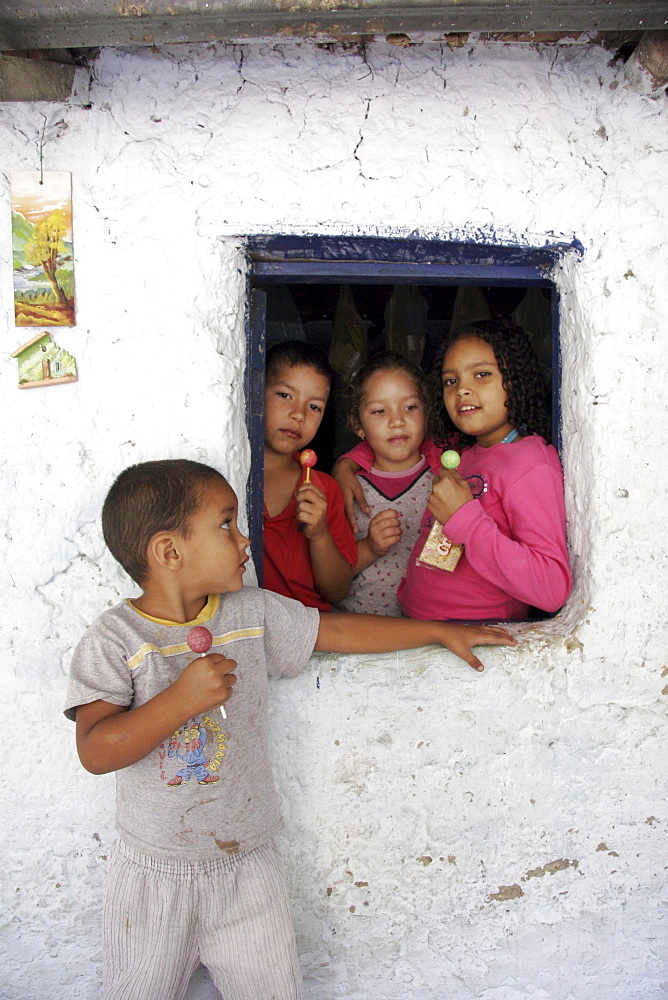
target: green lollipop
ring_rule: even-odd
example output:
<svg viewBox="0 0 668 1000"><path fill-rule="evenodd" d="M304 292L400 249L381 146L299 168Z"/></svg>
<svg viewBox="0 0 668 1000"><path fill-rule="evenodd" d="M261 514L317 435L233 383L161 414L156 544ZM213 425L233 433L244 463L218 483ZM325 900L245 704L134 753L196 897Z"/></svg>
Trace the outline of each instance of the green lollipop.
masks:
<svg viewBox="0 0 668 1000"><path fill-rule="evenodd" d="M453 450L447 450L442 453L441 460L441 465L447 469L456 469L460 463L460 457L459 453Z"/></svg>

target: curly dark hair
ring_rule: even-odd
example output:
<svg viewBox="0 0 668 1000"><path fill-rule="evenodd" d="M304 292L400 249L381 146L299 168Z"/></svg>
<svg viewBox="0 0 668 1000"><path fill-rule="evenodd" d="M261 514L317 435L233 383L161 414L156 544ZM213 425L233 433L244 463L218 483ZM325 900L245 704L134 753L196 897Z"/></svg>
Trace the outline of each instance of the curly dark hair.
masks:
<svg viewBox="0 0 668 1000"><path fill-rule="evenodd" d="M475 443L475 438L461 433L449 417L443 401L442 368L445 355L450 347L461 340L475 337L485 341L492 347L502 376L502 384L506 391L509 422L523 434L538 434L550 441L551 425L548 404L548 390L532 345L524 330L507 320L490 319L477 321L460 326L448 336L439 351L427 381L431 405L428 432L440 446L446 446L455 436L459 437L462 447Z"/></svg>
<svg viewBox="0 0 668 1000"><path fill-rule="evenodd" d="M407 374L414 380L418 395L424 406L426 423L429 407L424 374L421 369L409 359L397 353L389 351L384 351L375 355L359 368L350 379L345 388L349 421L354 431L359 423L359 410L369 379L375 374L381 371L387 371L400 370Z"/></svg>

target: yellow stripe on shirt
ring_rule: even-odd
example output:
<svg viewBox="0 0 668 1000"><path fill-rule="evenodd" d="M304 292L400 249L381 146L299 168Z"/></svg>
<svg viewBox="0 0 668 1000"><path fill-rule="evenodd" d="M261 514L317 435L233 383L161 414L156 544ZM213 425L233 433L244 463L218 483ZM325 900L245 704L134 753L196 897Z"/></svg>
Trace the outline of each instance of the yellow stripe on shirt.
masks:
<svg viewBox="0 0 668 1000"><path fill-rule="evenodd" d="M180 654L191 651L188 644L184 643L162 647L149 643L143 643L136 654L127 661L129 669L133 670L142 663L146 655L155 652L164 657ZM255 638L262 638L265 632L263 625L236 630L213 638L212 646L221 646L244 639Z"/></svg>
<svg viewBox="0 0 668 1000"><path fill-rule="evenodd" d="M213 637L212 646L222 645L242 639L247 638L260 638L264 636L265 630L263 626L257 626L233 631L225 634L219 637Z"/></svg>

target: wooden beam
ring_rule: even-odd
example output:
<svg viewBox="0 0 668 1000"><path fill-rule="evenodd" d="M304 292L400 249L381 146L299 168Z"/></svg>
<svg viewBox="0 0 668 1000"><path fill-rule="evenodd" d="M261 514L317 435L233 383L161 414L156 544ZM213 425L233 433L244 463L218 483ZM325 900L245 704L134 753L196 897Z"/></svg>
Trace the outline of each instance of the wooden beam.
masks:
<svg viewBox="0 0 668 1000"><path fill-rule="evenodd" d="M333 6L332 0L291 0L290 4L271 0L213 0L205 5L191 0L152 0L151 4L109 0L87 0L84 11L80 0L61 0L45 4L43 0L0 0L0 50L114 46L142 46L279 37L285 40L307 38L336 41L404 35L410 40L429 40L453 33L486 32L599 32L668 29L666 0L509 0L363 0L341 0Z"/></svg>
<svg viewBox="0 0 668 1000"><path fill-rule="evenodd" d="M76 71L76 66L47 60L10 56L0 54L0 102L21 102L40 101L59 102L66 101L72 96Z"/></svg>
<svg viewBox="0 0 668 1000"><path fill-rule="evenodd" d="M644 92L654 92L668 85L668 32L662 31L647 31L643 36L627 63L626 72L627 79Z"/></svg>

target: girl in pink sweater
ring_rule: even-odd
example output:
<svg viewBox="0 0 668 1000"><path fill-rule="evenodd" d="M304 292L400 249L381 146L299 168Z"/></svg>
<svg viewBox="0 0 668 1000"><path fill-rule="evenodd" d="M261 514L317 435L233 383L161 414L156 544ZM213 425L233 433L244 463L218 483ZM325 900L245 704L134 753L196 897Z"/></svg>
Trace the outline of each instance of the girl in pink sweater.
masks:
<svg viewBox="0 0 668 1000"><path fill-rule="evenodd" d="M398 595L402 611L410 617L456 620L521 620L527 618L531 606L550 612L560 609L571 591L571 579L566 544L562 470L556 450L544 440L549 432L544 381L529 342L521 329L503 321L487 320L466 325L452 334L440 353L432 374L433 436L439 445L448 447L457 431L464 446L459 469L438 471ZM434 520L441 522L446 537L465 548L453 573L423 565L418 559ZM360 462L359 447L352 457Z"/></svg>

